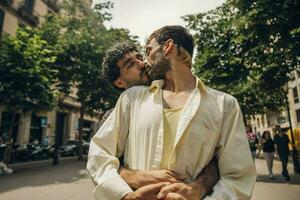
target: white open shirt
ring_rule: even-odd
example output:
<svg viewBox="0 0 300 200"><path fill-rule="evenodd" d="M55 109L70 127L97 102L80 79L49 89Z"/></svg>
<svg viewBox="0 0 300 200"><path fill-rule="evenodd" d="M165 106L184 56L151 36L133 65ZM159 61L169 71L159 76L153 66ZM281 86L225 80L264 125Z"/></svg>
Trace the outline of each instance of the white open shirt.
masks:
<svg viewBox="0 0 300 200"><path fill-rule="evenodd" d="M206 87L198 78L196 87L192 92L185 106L179 119L174 147L168 168L185 176L188 183L194 180L201 171L209 162L212 158L216 148L220 175L220 179L213 189L212 195L205 197L205 200L225 200L250 199L253 188L257 175L248 144L241 111L236 99L228 94ZM163 80L153 81L151 87L141 86L132 87L121 94L114 110L109 117L91 140L87 166L88 171L97 185L94 190L95 198L100 200L118 200L132 190L118 173L119 165L118 157L124 153L126 167L135 170L154 170L159 169L163 150L163 111L162 94Z"/></svg>

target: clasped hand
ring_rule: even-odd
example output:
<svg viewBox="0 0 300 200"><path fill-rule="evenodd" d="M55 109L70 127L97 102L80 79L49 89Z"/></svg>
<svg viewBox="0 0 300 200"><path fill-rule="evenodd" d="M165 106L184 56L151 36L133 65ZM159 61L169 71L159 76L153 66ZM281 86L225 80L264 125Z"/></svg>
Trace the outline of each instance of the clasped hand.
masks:
<svg viewBox="0 0 300 200"><path fill-rule="evenodd" d="M201 196L204 191L199 184L193 183L188 184L183 181L185 177L180 175L175 172L168 170L155 170L146 172L142 171L134 171L123 169L120 173L123 178L127 181L132 188L139 188L134 192L130 193L123 198L125 200L133 199L136 200L180 200L199 200Z"/></svg>

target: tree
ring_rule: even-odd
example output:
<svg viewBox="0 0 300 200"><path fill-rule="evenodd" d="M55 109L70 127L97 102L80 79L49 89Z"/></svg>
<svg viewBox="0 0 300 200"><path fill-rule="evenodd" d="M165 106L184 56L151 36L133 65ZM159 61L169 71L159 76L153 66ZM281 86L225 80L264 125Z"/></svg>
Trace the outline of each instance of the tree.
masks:
<svg viewBox="0 0 300 200"><path fill-rule="evenodd" d="M55 53L56 52L49 48L47 41L43 40L33 29L29 27L19 28L15 36L4 35L1 39L0 48L0 72L1 76L0 83L0 104L5 105L5 109L12 112L12 117L7 139L8 142L4 160L7 164L10 159L10 153L12 145L12 134L16 113L19 112L36 111L44 109L52 109L55 104L55 98L56 90L53 86L56 80L56 74L57 72L52 66L56 59Z"/></svg>
<svg viewBox="0 0 300 200"><path fill-rule="evenodd" d="M128 31L124 29L112 29L108 30L103 24L104 20L108 20L112 17L107 10L112 9L112 4L109 2L98 4L92 9L80 1L75 1L71 2L65 1L63 5L64 14L62 16L60 20L61 26L61 33L59 40L60 45L63 50L59 53L56 65L59 72L59 86L60 90L63 94L68 95L72 89L76 88L77 101L81 104L80 109L79 130L79 159L82 159L82 143L84 114L87 112L91 114L105 110L113 104L116 98L116 93L110 91L105 81L101 76L101 67L102 59L107 48L111 46L114 42L124 40L130 40L134 42L134 37L129 36Z"/></svg>
<svg viewBox="0 0 300 200"><path fill-rule="evenodd" d="M290 9L290 15L287 21L274 24L273 30L269 27L273 22L275 16L285 17L287 10L273 9L274 1L249 1L229 0L221 6L213 10L195 15L189 15L184 17L185 21L188 22L188 26L195 34L198 53L195 59L195 73L202 77L206 82L214 87L227 92L237 97L240 103L244 114L249 115L263 112L269 109L274 110L278 110L283 103L281 88L288 80L288 74L298 65L297 56L299 56L295 39L299 25L295 25L287 31L284 25L287 23L297 24L296 17L298 11ZM280 36L289 34L289 38Z"/></svg>
<svg viewBox="0 0 300 200"><path fill-rule="evenodd" d="M237 14L237 18L244 19L238 24L239 31L242 36L242 42L248 45L247 47L248 59L249 66L255 69L260 75L260 84L268 90L274 90L279 91L287 82L289 78L288 74L293 70L299 66L300 46L299 48L300 36L300 2L296 0L277 0L273 1L269 0L254 0L250 1L240 0L232 0L231 5L238 10ZM275 81L270 84L270 79L275 79Z"/></svg>

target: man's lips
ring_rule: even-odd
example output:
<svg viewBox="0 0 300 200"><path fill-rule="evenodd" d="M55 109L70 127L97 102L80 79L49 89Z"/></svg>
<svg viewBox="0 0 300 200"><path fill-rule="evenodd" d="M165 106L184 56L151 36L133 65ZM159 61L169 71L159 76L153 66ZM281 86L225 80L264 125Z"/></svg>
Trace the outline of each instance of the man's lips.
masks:
<svg viewBox="0 0 300 200"><path fill-rule="evenodd" d="M151 67L149 63L145 62L144 64L144 68L141 70L140 74L141 78L142 76L147 75L148 76L151 70Z"/></svg>

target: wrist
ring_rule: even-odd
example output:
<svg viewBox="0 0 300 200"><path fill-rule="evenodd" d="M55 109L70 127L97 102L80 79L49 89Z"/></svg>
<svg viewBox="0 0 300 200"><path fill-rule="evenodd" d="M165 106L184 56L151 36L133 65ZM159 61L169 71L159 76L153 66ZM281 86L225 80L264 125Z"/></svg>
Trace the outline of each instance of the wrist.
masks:
<svg viewBox="0 0 300 200"><path fill-rule="evenodd" d="M204 181L198 180L196 180L194 181L189 184L192 188L192 192L193 190L194 192L197 197L197 199L203 199L204 195L205 197L206 192L206 188L203 182Z"/></svg>
<svg viewBox="0 0 300 200"><path fill-rule="evenodd" d="M131 192L127 193L123 198L122 196L121 200L137 200L137 199L134 192Z"/></svg>
<svg viewBox="0 0 300 200"><path fill-rule="evenodd" d="M123 178L132 189L136 189L138 188L138 184L136 183L138 179L137 178L136 173L137 175L137 171L130 170L126 168L122 168L119 172L121 177Z"/></svg>
<svg viewBox="0 0 300 200"><path fill-rule="evenodd" d="M147 183L148 177L148 173L145 171L140 171L136 170L132 177L132 183L135 189L138 189L149 184L152 184L148 182Z"/></svg>

